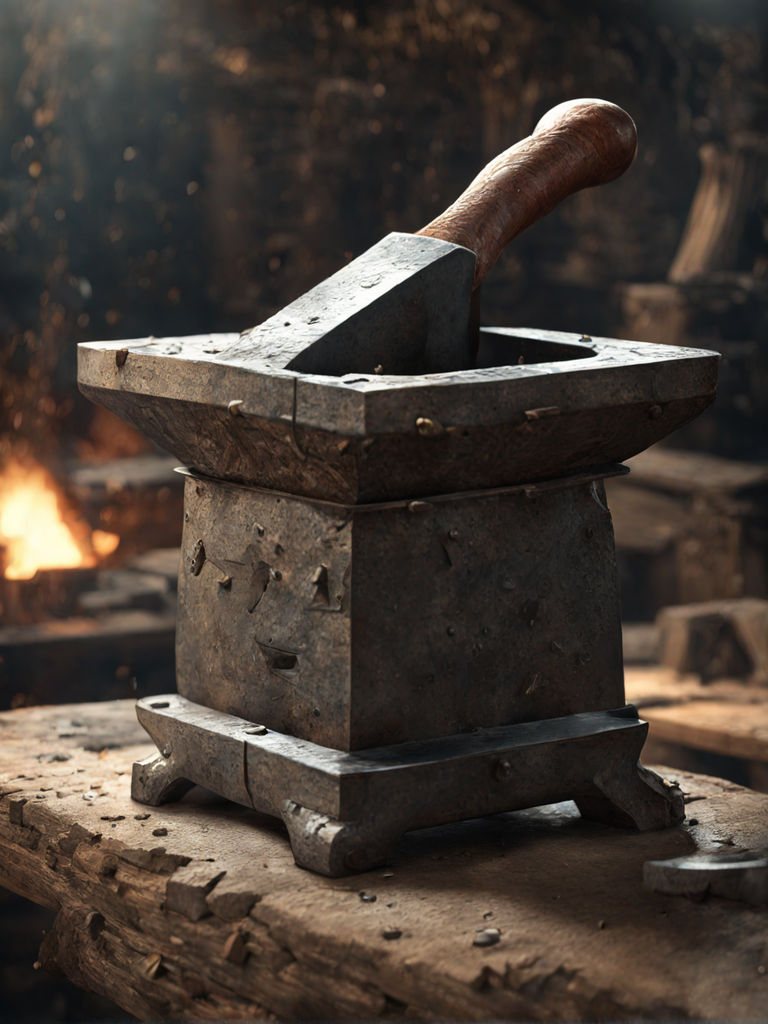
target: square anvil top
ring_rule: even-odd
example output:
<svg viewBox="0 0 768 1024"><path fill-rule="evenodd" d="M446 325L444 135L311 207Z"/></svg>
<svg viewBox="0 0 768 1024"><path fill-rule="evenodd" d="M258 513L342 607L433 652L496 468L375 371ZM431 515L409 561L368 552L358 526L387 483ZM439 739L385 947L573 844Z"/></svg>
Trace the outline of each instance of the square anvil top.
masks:
<svg viewBox="0 0 768 1024"><path fill-rule="evenodd" d="M377 370L334 376L278 369L242 353L236 333L79 344L79 385L84 394L121 416L189 466L208 476L349 504L364 503L532 482L630 458L697 415L715 399L718 355L710 351L530 329L483 328L477 369L441 373L390 375Z"/></svg>

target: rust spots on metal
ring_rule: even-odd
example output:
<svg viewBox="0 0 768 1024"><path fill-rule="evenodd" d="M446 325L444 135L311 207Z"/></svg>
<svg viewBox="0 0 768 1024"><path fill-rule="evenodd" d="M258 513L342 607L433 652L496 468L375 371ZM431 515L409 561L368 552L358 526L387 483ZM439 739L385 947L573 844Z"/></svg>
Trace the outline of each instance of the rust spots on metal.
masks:
<svg viewBox="0 0 768 1024"><path fill-rule="evenodd" d="M123 348L116 351L115 356L115 362L117 367L121 368L125 365L128 355L128 349Z"/></svg>

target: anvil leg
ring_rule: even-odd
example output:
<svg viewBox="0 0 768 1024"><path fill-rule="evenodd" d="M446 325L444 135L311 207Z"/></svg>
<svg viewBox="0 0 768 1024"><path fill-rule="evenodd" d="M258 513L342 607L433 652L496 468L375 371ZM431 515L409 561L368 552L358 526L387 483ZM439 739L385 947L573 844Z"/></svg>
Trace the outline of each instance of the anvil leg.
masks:
<svg viewBox="0 0 768 1024"><path fill-rule="evenodd" d="M300 866L330 877L340 877L353 872L367 871L384 865L407 826L397 827L390 823L342 822L286 799L282 806L282 818L288 830L294 860Z"/></svg>
<svg viewBox="0 0 768 1024"><path fill-rule="evenodd" d="M180 773L172 757L164 757L161 752L133 764L131 792L132 799L151 806L156 806L179 799L195 784Z"/></svg>
<svg viewBox="0 0 768 1024"><path fill-rule="evenodd" d="M622 758L619 762L610 764L593 778L593 791L574 800L583 817L611 825L635 828L641 831L647 831L666 828L681 822L685 814L683 796L678 786L670 784L637 762Z"/></svg>
<svg viewBox="0 0 768 1024"><path fill-rule="evenodd" d="M574 799L585 817L644 830L662 828L683 820L681 791L637 764L648 726L631 706L593 712L348 753L320 746L211 709L173 694L138 701L138 716L161 752L134 766L132 796L153 806L179 797L195 782L250 809L282 817L288 830L294 857L298 865L332 877L372 869L386 862L402 833L454 821Z"/></svg>

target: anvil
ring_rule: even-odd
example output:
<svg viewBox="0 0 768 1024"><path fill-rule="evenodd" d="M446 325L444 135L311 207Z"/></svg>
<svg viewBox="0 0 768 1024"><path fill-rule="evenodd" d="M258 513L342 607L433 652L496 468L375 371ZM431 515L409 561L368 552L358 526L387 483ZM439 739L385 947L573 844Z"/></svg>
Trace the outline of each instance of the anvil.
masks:
<svg viewBox="0 0 768 1024"><path fill-rule="evenodd" d="M133 797L151 805L177 797L196 782L240 803L284 818L298 864L334 876L384 862L403 830L573 797L585 816L641 828L660 828L682 818L682 795L637 763L647 726L624 701L618 588L612 526L602 480L626 470L619 464L706 408L714 397L718 356L704 351L543 331L481 328L474 365L434 368L434 358L461 361L469 308L459 339L443 352L421 319L421 334L388 335L380 365L351 370L349 359L378 360L381 338L363 338L356 355L301 329L309 356L271 328L238 334L81 344L78 380L83 391L136 425L187 465L177 633L177 694L140 700L137 711L160 753L134 767ZM425 293L407 286L408 301L440 301L431 284ZM471 288L470 265L458 245L459 278ZM430 352L428 372L396 372L411 364ZM403 323L399 310L385 322Z"/></svg>

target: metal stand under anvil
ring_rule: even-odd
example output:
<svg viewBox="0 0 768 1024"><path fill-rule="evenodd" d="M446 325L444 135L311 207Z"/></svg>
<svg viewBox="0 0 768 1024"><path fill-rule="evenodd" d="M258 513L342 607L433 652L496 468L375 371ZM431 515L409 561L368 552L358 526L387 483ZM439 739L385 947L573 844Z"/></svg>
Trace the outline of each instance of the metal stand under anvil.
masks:
<svg viewBox="0 0 768 1024"><path fill-rule="evenodd" d="M132 797L153 807L178 798L196 783L245 806L282 818L288 830L296 864L333 877L374 868L386 862L401 834L412 829L574 798L584 817L643 830L663 828L683 820L682 792L637 763L648 729L631 706L509 726L480 729L475 732L344 753L279 733L173 695L162 698L145 698L138 702L138 718L163 752L134 765Z"/></svg>
<svg viewBox="0 0 768 1024"><path fill-rule="evenodd" d="M612 525L601 480L626 470L616 464L699 412L713 397L717 357L693 350L500 329L482 331L481 368L451 374L322 376L248 365L226 353L232 336L80 346L80 386L197 468L187 471L177 634L177 694L140 700L138 716L161 752L134 767L133 796L150 805L177 798L194 783L285 820L297 863L334 876L381 865L405 830L572 798L585 816L643 829L661 828L683 818L682 794L637 764L648 726L624 702L619 605Z"/></svg>

